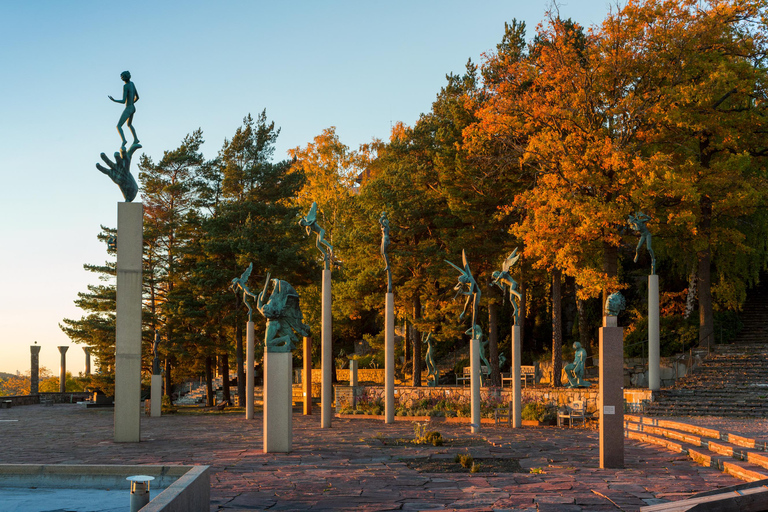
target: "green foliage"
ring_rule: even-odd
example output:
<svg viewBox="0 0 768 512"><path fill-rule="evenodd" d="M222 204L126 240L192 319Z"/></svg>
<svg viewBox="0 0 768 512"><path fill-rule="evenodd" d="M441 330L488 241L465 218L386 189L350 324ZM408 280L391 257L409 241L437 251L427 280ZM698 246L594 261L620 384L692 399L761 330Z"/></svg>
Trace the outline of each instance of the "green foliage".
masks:
<svg viewBox="0 0 768 512"><path fill-rule="evenodd" d="M454 458L454 462L458 463L463 467L468 469L474 467L474 459L472 455L468 453L464 454L456 454Z"/></svg>
<svg viewBox="0 0 768 512"><path fill-rule="evenodd" d="M551 404L546 404L542 402L530 402L523 407L521 415L523 420L536 421L546 423L554 421L557 416L557 410L555 406Z"/></svg>

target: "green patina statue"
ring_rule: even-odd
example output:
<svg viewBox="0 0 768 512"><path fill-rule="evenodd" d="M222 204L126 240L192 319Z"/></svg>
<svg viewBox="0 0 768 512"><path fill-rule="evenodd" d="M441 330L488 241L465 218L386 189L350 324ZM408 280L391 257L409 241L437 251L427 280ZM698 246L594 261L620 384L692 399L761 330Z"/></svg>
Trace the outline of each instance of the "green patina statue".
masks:
<svg viewBox="0 0 768 512"><path fill-rule="evenodd" d="M160 331L156 328L154 332L153 353L153 375L159 375L161 374L159 354L158 350L161 339Z"/></svg>
<svg viewBox="0 0 768 512"><path fill-rule="evenodd" d="M640 234L640 239L636 248L636 253L634 259L635 264L638 260L639 256L639 252L644 242L645 243L651 257L651 262L652 270L651 274L655 274L656 266L655 255L652 246L652 236L649 230L647 229L646 224L652 218L642 212L637 211L634 215L629 214L628 223L632 229Z"/></svg>
<svg viewBox="0 0 768 512"><path fill-rule="evenodd" d="M604 314L607 316L618 316L620 312L626 309L626 302L624 296L619 292L614 292L608 296L605 305Z"/></svg>
<svg viewBox="0 0 768 512"><path fill-rule="evenodd" d="M467 296L464 307L459 319L462 320L467 312L470 302L472 303L473 325L475 325L481 294L480 289L471 272L464 249L462 255L463 269L447 260L444 261L460 272L457 283L453 289L457 292L454 298L461 294Z"/></svg>
<svg viewBox="0 0 768 512"><path fill-rule="evenodd" d="M294 332L302 336L309 336L309 326L303 323L303 317L299 304L299 296L293 287L285 281L277 279L270 279L270 274L268 273L263 291L259 295L257 301L257 308L267 320L265 339L266 352L289 352L295 348L295 344L298 340ZM270 281L273 287L269 300L265 301Z"/></svg>
<svg viewBox="0 0 768 512"><path fill-rule="evenodd" d="M317 234L316 246L323 256L326 269L330 269L331 261L333 258L333 247L324 239L325 231L317 222L317 215L318 205L314 201L307 215L299 220L299 225L305 228L308 236L313 232Z"/></svg>
<svg viewBox="0 0 768 512"><path fill-rule="evenodd" d="M586 351L579 342L574 342L573 347L575 350L574 361L565 366L564 370L569 382L566 386L571 388L580 387L587 387L592 386L590 382L584 380L587 355Z"/></svg>
<svg viewBox="0 0 768 512"><path fill-rule="evenodd" d="M519 259L518 248L515 248L513 252L507 257L502 266L502 271L494 271L492 275L493 279L493 283L497 285L504 293L506 288L508 287L510 302L513 308L513 325L517 325L519 320L519 302L522 297L520 292L518 283L511 277L510 270Z"/></svg>
<svg viewBox="0 0 768 512"><path fill-rule="evenodd" d="M125 108L117 124L117 129L122 141L122 149L125 150L127 142L123 132L122 126L127 122L128 127L133 135L134 141L131 147L141 148L140 144L132 124L134 114L136 110L135 103L140 99L134 83L130 81L131 75L129 71L123 71L120 76L125 83L123 87L123 96L121 100L117 100L111 96L107 96L115 103L125 104Z"/></svg>
<svg viewBox="0 0 768 512"><path fill-rule="evenodd" d="M123 148L118 152L114 153L115 162L113 162L103 153L99 154L108 167L106 168L98 163L96 165L97 169L111 178L114 183L118 185L126 201L131 203L136 196L138 191L138 186L136 181L130 172L131 159L134 152L142 146L133 144L127 151Z"/></svg>
<svg viewBox="0 0 768 512"><path fill-rule="evenodd" d="M256 300L256 295L251 292L247 286L247 282L252 272L253 265L251 262L248 267L239 278L233 278L231 282L230 288L236 295L242 291L243 295L243 301L248 309L248 321L253 322L253 305L248 302L248 296Z"/></svg>
<svg viewBox="0 0 768 512"><path fill-rule="evenodd" d="M390 244L390 237L389 233L390 227L386 212L382 212L379 218L379 222L381 227L382 239L380 252L385 262L385 271L387 274L387 281L388 285L387 292L392 294L392 281L391 270L387 252Z"/></svg>
<svg viewBox="0 0 768 512"><path fill-rule="evenodd" d="M439 370L436 365L434 358L435 351L432 338L432 333L426 334L426 337L422 334L422 343L427 343L427 350L425 358L428 373L427 378L428 386L433 387L437 386L439 379Z"/></svg>

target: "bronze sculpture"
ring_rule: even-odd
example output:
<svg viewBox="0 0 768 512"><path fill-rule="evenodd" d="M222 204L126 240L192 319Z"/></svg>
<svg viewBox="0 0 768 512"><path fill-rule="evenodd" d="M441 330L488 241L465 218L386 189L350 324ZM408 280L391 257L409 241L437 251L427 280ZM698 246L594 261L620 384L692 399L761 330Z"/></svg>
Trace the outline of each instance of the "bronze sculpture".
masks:
<svg viewBox="0 0 768 512"><path fill-rule="evenodd" d="M316 246L323 256L326 269L330 269L330 264L333 257L333 247L324 239L325 231L317 222L317 215L318 205L314 201L307 215L299 220L299 225L305 227L307 235L309 235L314 232L317 236L316 242Z"/></svg>
<svg viewBox="0 0 768 512"><path fill-rule="evenodd" d="M519 290L519 284L511 277L510 270L519 259L518 248L515 248L513 252L506 258L502 266L502 271L494 271L492 275L493 279L493 283L497 285L503 292L508 288L510 302L513 308L513 325L517 325L519 320L519 302L522 296Z"/></svg>
<svg viewBox="0 0 768 512"><path fill-rule="evenodd" d="M141 148L140 144L132 124L134 114L136 110L135 103L140 99L134 83L130 81L131 75L129 71L123 71L120 76L125 83L123 87L123 96L121 100L117 100L111 96L107 96L115 103L125 104L125 108L117 124L117 129L122 141L122 150L125 150L127 142L123 132L122 127L126 122L133 136L134 141L131 147Z"/></svg>

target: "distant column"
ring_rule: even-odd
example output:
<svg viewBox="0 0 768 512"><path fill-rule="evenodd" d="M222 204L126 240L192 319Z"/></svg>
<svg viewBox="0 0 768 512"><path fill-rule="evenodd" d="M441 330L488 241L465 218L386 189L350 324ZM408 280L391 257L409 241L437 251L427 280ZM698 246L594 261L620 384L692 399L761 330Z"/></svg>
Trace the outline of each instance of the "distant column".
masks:
<svg viewBox="0 0 768 512"><path fill-rule="evenodd" d="M83 347L83 349L85 353L85 375L90 375L91 373L90 362L91 364L91 358L90 347Z"/></svg>
<svg viewBox="0 0 768 512"><path fill-rule="evenodd" d="M599 330L599 396L598 400L599 414L599 446L600 468L624 468L624 427L623 404L623 328L617 326L617 316L603 316L603 326Z"/></svg>
<svg viewBox="0 0 768 512"><path fill-rule="evenodd" d="M311 337L303 337L303 368L302 383L304 400L303 405L303 415L311 415L312 397L312 360L311 349L312 341Z"/></svg>
<svg viewBox="0 0 768 512"><path fill-rule="evenodd" d="M332 381L333 364L332 351L332 328L331 299L332 295L331 290L331 270L325 268L322 273L322 296L321 309L322 317L321 330L321 361L322 374L321 391L322 395L321 412L321 428L331 428L333 392Z"/></svg>
<svg viewBox="0 0 768 512"><path fill-rule="evenodd" d="M30 345L31 357L30 388L30 394L35 395L39 394L39 359L40 345Z"/></svg>
<svg viewBox="0 0 768 512"><path fill-rule="evenodd" d="M385 423L389 424L394 423L394 371L395 365L394 348L394 302L393 293L386 293L385 320Z"/></svg>
<svg viewBox="0 0 768 512"><path fill-rule="evenodd" d="M58 349L61 355L60 370L60 381L59 392L64 394L66 383L66 353L68 349L68 346L59 346Z"/></svg>
<svg viewBox="0 0 768 512"><path fill-rule="evenodd" d="M660 326L659 303L659 277L656 273L648 276L648 323L649 357L649 368L648 372L649 384L649 389L653 391L659 391L661 382L660 375Z"/></svg>

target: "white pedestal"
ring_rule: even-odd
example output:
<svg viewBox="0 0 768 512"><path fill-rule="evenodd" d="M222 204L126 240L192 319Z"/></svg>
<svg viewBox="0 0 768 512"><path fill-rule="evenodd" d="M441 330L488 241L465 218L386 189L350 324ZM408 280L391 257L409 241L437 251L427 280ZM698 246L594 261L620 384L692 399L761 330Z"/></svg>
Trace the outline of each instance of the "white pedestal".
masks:
<svg viewBox="0 0 768 512"><path fill-rule="evenodd" d="M255 340L254 323L248 320L246 334L246 370L245 374L246 380L245 386L246 398L246 419L250 420L254 418L254 370L255 348Z"/></svg>
<svg viewBox="0 0 768 512"><path fill-rule="evenodd" d="M321 396L321 428L331 428L333 392L332 383L333 362L332 351L332 329L331 290L331 271L325 268L322 273L322 322L321 345L322 371Z"/></svg>
<svg viewBox="0 0 768 512"><path fill-rule="evenodd" d="M512 329L512 381L513 395L512 428L520 428L522 424L521 412L522 408L521 377L521 327L516 325Z"/></svg>
<svg viewBox="0 0 768 512"><path fill-rule="evenodd" d="M358 361L349 359L349 363L350 387L358 387Z"/></svg>
<svg viewBox="0 0 768 512"><path fill-rule="evenodd" d="M141 384L142 260L143 238L143 207L141 203L131 203L119 202L118 207L118 233L117 252L115 380L114 442L140 442Z"/></svg>
<svg viewBox="0 0 768 512"><path fill-rule="evenodd" d="M394 371L395 367L394 348L394 300L393 293L387 293L385 307L385 423L388 424L394 423Z"/></svg>
<svg viewBox="0 0 768 512"><path fill-rule="evenodd" d="M480 363L480 345L479 340L473 334L470 345L471 393L471 433L479 433L481 424L481 401L480 390L481 386Z"/></svg>
<svg viewBox="0 0 768 512"><path fill-rule="evenodd" d="M649 368L648 372L649 384L649 389L655 391L660 390L660 338L659 295L659 286L658 275L654 274L648 276L648 323L649 357Z"/></svg>
<svg viewBox="0 0 768 512"><path fill-rule="evenodd" d="M153 375L151 377L151 395L150 393L151 404L150 413L151 417L160 417L162 408L162 375Z"/></svg>
<svg viewBox="0 0 768 512"><path fill-rule="evenodd" d="M606 316L604 320L603 327L599 329L599 395L598 399L599 415L599 448L600 468L624 468L624 445L623 386L624 379L623 372L623 328L617 326L616 317Z"/></svg>
<svg viewBox="0 0 768 512"><path fill-rule="evenodd" d="M264 351L264 382L263 449L264 453L286 453L292 450L292 352L277 353Z"/></svg>

